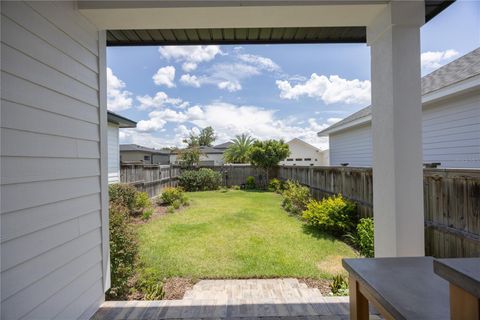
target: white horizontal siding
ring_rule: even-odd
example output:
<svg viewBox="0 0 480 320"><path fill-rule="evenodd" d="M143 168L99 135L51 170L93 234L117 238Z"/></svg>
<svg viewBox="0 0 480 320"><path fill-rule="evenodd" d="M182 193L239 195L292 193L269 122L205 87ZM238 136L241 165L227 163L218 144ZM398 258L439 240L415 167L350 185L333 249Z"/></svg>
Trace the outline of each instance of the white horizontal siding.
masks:
<svg viewBox="0 0 480 320"><path fill-rule="evenodd" d="M119 143L119 129L117 125L109 123L108 126L108 134L107 132L108 140L107 144L108 148L108 183L116 183L120 182L120 176Z"/></svg>
<svg viewBox="0 0 480 320"><path fill-rule="evenodd" d="M343 163L349 163L350 166L368 167L372 165L372 134L370 125L352 128L347 131L331 134L329 137L329 147L330 165L337 166Z"/></svg>
<svg viewBox="0 0 480 320"><path fill-rule="evenodd" d="M101 197L99 89L99 55L98 32L75 10L76 2L1 2L1 82L1 162L1 319L75 319L81 316L88 317L103 298Z"/></svg>
<svg viewBox="0 0 480 320"><path fill-rule="evenodd" d="M423 110L423 154L424 162L437 162L441 163L441 167L460 168L480 168L480 90L475 92L445 100L434 104Z"/></svg>
<svg viewBox="0 0 480 320"><path fill-rule="evenodd" d="M423 161L427 163L438 162L444 168L480 168L480 93L477 91L434 103L423 109ZM332 166L342 163L348 163L352 166L372 166L372 149L371 128L369 124L362 127L350 128L342 132L330 134L330 158Z"/></svg>

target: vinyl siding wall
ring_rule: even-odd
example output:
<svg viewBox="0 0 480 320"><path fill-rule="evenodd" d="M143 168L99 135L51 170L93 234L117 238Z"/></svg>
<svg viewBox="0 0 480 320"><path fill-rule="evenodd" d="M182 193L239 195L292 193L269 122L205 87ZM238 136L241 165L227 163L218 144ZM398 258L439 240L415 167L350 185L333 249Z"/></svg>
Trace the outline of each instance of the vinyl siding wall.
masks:
<svg viewBox="0 0 480 320"><path fill-rule="evenodd" d="M285 161L280 162L280 165L284 165L307 166L324 166L328 165L328 161L325 161L324 150L323 152L315 148L294 140L287 143L289 146L290 154ZM296 160L300 158L302 160ZM309 158L311 160L305 160Z"/></svg>
<svg viewBox="0 0 480 320"><path fill-rule="evenodd" d="M108 125L108 183L116 183L120 182L120 170L119 147L119 129L117 125L110 123Z"/></svg>
<svg viewBox="0 0 480 320"><path fill-rule="evenodd" d="M372 133L370 124L360 127L350 128L345 131L332 134L329 137L330 165L337 166L343 163L349 163L349 166L357 167L370 167L372 164Z"/></svg>
<svg viewBox="0 0 480 320"><path fill-rule="evenodd" d="M77 13L73 2L1 2L1 105L1 319L67 319L88 318L103 299L100 160L99 59L98 31Z"/></svg>
<svg viewBox="0 0 480 320"><path fill-rule="evenodd" d="M443 168L480 168L480 90L470 93L456 96L448 99L435 102L423 108L423 157L425 163L439 162ZM331 134L329 138L331 165L340 165L340 163L349 163L349 166L372 166L372 147L371 126L369 124L362 127L350 128L342 132Z"/></svg>

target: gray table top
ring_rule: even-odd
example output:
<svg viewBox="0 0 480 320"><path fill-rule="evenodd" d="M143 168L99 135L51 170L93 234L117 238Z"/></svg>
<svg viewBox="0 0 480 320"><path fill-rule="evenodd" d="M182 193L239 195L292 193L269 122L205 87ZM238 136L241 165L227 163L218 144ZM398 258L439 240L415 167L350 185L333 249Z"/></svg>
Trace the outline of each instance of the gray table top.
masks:
<svg viewBox="0 0 480 320"><path fill-rule="evenodd" d="M434 272L451 283L469 292L473 295L480 298L480 258L458 258L456 259L438 259L434 261Z"/></svg>
<svg viewBox="0 0 480 320"><path fill-rule="evenodd" d="M450 319L449 292L448 282L433 272L433 257L404 257L400 258L345 259L343 259L343 265L349 273L355 276L361 285L367 288L377 301L396 319Z"/></svg>

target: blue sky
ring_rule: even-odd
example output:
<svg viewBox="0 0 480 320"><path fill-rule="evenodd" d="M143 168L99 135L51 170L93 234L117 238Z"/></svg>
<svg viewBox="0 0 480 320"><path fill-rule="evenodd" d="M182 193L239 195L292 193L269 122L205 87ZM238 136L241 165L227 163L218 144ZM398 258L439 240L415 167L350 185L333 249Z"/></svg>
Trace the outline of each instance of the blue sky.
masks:
<svg viewBox="0 0 480 320"><path fill-rule="evenodd" d="M218 143L224 142L244 132L260 139L272 138L289 140L298 137L323 149L328 147L328 139L316 137L316 132L368 105L370 100L370 49L364 44L310 45L267 45L164 47L112 47L107 50L108 102L109 109L139 122L136 129L122 129L120 135L121 143L133 143L156 148L176 146L182 146L182 139L190 133L210 125L216 130ZM480 1L458 1L423 27L421 31L422 65L422 76L480 46Z"/></svg>

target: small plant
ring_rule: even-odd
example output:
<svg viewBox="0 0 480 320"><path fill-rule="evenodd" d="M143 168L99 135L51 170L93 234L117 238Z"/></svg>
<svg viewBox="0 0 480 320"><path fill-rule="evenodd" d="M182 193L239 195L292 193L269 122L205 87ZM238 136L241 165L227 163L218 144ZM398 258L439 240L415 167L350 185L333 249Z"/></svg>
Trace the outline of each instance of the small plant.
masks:
<svg viewBox="0 0 480 320"><path fill-rule="evenodd" d="M201 191L218 190L222 182L222 174L211 169L206 168L202 168L198 170L189 170L183 171L179 178L179 183L182 188L186 191Z"/></svg>
<svg viewBox="0 0 480 320"><path fill-rule="evenodd" d="M372 218L362 218L358 224L356 228L357 229L356 236L356 243L359 249L360 254L366 257L374 257L374 222Z"/></svg>
<svg viewBox="0 0 480 320"><path fill-rule="evenodd" d="M253 176L248 176L246 179L245 188L249 190L251 190L255 189L256 186L255 179Z"/></svg>
<svg viewBox="0 0 480 320"><path fill-rule="evenodd" d="M230 187L232 190L240 190L241 189L239 185L234 185Z"/></svg>
<svg viewBox="0 0 480 320"><path fill-rule="evenodd" d="M332 234L337 236L346 234L355 228L357 220L355 203L343 198L341 194L323 199L320 201L312 200L307 204L307 208L303 212L303 217L308 223Z"/></svg>
<svg viewBox="0 0 480 320"><path fill-rule="evenodd" d="M137 192L135 193L134 202L134 208L136 212L142 212L142 213L147 209L151 208L152 204L148 195L146 192Z"/></svg>
<svg viewBox="0 0 480 320"><path fill-rule="evenodd" d="M333 279L332 283L330 284L331 294L335 296L344 296L348 295L348 283L345 278L344 276L339 274L339 275L334 276Z"/></svg>
<svg viewBox="0 0 480 320"><path fill-rule="evenodd" d="M109 199L110 203L114 203L123 207L127 208L131 211L135 211L136 200L136 196L137 192L136 188L131 185L122 183L118 183L109 185Z"/></svg>
<svg viewBox="0 0 480 320"><path fill-rule="evenodd" d="M178 199L174 201L171 205L175 210L178 210L181 206L182 204L180 199Z"/></svg>
<svg viewBox="0 0 480 320"><path fill-rule="evenodd" d="M181 201L185 196L184 192L182 188L169 187L164 189L163 189L159 199L160 204L167 205L171 205L176 201Z"/></svg>
<svg viewBox="0 0 480 320"><path fill-rule="evenodd" d="M170 214L174 213L175 212L175 208L172 206L168 206L166 212Z"/></svg>
<svg viewBox="0 0 480 320"><path fill-rule="evenodd" d="M149 220L153 214L154 211L153 208L148 208L144 210L142 214L142 219L145 221Z"/></svg>
<svg viewBox="0 0 480 320"><path fill-rule="evenodd" d="M144 294L144 300L162 300L165 295L163 284L158 278L158 276L155 272L148 268L145 269L141 263L139 263L140 270L138 274L139 276L135 284L135 289L140 292Z"/></svg>
<svg viewBox="0 0 480 320"><path fill-rule="evenodd" d="M282 189L282 181L276 178L274 178L270 180L269 185L269 191L279 193L281 193Z"/></svg>
<svg viewBox="0 0 480 320"><path fill-rule="evenodd" d="M283 195L282 206L286 211L292 214L298 215L302 213L305 209L311 198L309 188L301 185L301 184L295 181L290 181L290 180L285 183L285 189L282 194Z"/></svg>
<svg viewBox="0 0 480 320"><path fill-rule="evenodd" d="M138 250L135 233L129 221L129 209L116 203L110 204L109 213L110 250L111 270L111 287L107 293L107 297L114 299L125 299L129 290L128 280L133 275L135 262Z"/></svg>

